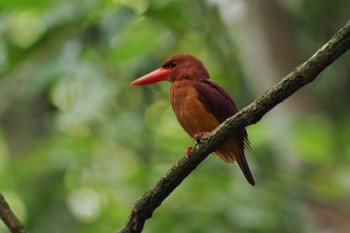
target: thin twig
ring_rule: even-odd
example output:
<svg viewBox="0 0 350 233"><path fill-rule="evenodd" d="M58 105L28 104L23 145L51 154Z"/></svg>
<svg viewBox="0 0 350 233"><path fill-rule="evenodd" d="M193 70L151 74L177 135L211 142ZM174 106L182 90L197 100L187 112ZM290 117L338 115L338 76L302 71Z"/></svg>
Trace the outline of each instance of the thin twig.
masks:
<svg viewBox="0 0 350 233"><path fill-rule="evenodd" d="M318 75L321 72L350 48L350 20L346 25L337 33L308 60L299 66L292 72L285 77L277 84L259 98L233 116L229 118L213 131L201 137L200 141L192 150L189 159L182 159L169 170L153 187L137 200L132 210L127 223L124 228L119 231L121 233L138 233L142 231L145 221L152 216L153 212L178 185L202 162L210 153L214 151L239 129L258 122L265 114L278 104L286 99L299 89L308 83L312 82Z"/></svg>
<svg viewBox="0 0 350 233"><path fill-rule="evenodd" d="M24 227L23 225L13 212L10 207L8 203L6 201L3 195L0 192L0 216L2 220L8 228L12 233L28 233L28 232Z"/></svg>

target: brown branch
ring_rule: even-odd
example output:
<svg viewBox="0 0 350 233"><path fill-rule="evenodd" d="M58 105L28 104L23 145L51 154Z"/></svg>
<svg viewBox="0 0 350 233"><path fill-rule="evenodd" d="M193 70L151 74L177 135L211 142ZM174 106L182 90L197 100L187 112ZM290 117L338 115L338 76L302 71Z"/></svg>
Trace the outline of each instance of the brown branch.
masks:
<svg viewBox="0 0 350 233"><path fill-rule="evenodd" d="M189 159L182 159L169 170L153 187L137 200L132 210L127 223L125 227L117 232L124 233L137 233L142 231L145 221L152 216L153 212L172 191L201 163L210 153L214 151L227 139L235 133L238 129L258 122L267 112L280 103L306 84L313 81L318 75L321 72L350 48L350 20L346 25L338 32L308 60L299 66L292 72L285 77L276 85L252 103L233 116L229 118L213 131L203 136L198 144L193 148Z"/></svg>
<svg viewBox="0 0 350 233"><path fill-rule="evenodd" d="M20 221L15 215L6 201L3 195L0 192L0 216L2 220L8 228L12 233L28 233L28 232Z"/></svg>

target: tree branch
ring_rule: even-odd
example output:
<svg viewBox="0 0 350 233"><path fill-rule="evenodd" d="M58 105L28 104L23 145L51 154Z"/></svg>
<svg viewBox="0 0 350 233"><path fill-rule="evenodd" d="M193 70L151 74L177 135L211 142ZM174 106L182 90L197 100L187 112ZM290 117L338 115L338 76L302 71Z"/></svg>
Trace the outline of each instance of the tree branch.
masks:
<svg viewBox="0 0 350 233"><path fill-rule="evenodd" d="M211 132L201 137L199 142L192 150L189 159L183 158L168 171L153 187L137 200L132 210L127 223L125 227L117 232L124 233L138 233L142 231L145 221L152 216L153 212L172 191L201 163L210 153L214 151L239 129L258 122L267 112L280 103L306 84L313 81L318 75L321 72L350 48L350 20L346 25L338 32L308 60L299 66L292 72L285 77L277 84L259 98L233 116L229 118Z"/></svg>
<svg viewBox="0 0 350 233"><path fill-rule="evenodd" d="M28 232L20 221L15 215L6 201L3 195L0 192L0 216L1 218L8 228L12 233L28 233Z"/></svg>

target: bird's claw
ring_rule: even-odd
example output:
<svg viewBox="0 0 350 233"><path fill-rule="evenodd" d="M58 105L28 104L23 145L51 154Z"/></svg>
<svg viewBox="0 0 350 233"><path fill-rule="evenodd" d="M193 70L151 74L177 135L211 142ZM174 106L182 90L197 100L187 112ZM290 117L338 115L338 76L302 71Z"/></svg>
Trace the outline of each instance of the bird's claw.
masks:
<svg viewBox="0 0 350 233"><path fill-rule="evenodd" d="M193 137L193 141L196 141L198 143L201 137L209 132L205 131L204 132L200 132L196 133ZM191 146L188 146L186 152L185 156L188 160L190 152L192 148Z"/></svg>
<svg viewBox="0 0 350 233"><path fill-rule="evenodd" d="M199 132L194 135L193 140L194 141L198 142L202 136L208 133L209 132L205 131L203 132Z"/></svg>
<svg viewBox="0 0 350 233"><path fill-rule="evenodd" d="M205 131L203 132L199 132L194 135L193 140L194 141L196 141L198 143L201 137L209 132ZM190 153L190 152L192 148L191 146L188 146L186 152L185 156L188 160Z"/></svg>
<svg viewBox="0 0 350 233"><path fill-rule="evenodd" d="M188 160L190 152L192 148L191 146L188 146L186 152L185 156Z"/></svg>

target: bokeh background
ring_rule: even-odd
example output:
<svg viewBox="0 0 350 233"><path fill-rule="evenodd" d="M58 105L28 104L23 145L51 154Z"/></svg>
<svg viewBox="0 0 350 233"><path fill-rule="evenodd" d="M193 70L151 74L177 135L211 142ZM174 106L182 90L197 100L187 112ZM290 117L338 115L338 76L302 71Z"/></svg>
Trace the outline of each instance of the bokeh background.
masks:
<svg viewBox="0 0 350 233"><path fill-rule="evenodd" d="M182 157L191 140L179 126L173 113L167 95L170 84L166 82L140 87L130 86L131 81L160 66L163 60L177 53L192 53L202 60L213 78L227 89L241 109L271 87L296 66L307 59L349 20L350 1L282 0L209 0L205 1L171 0L1 0L0 5L0 190L31 232L72 233L113 232L124 225L135 200L147 190L174 164ZM350 232L350 54L346 53L327 69L319 78L268 113L260 122L247 128L252 147L247 156L257 184L254 188L246 182L237 165L228 165L213 156L208 157L171 195L146 223L144 232L257 232ZM9 231L0 224L0 233Z"/></svg>

